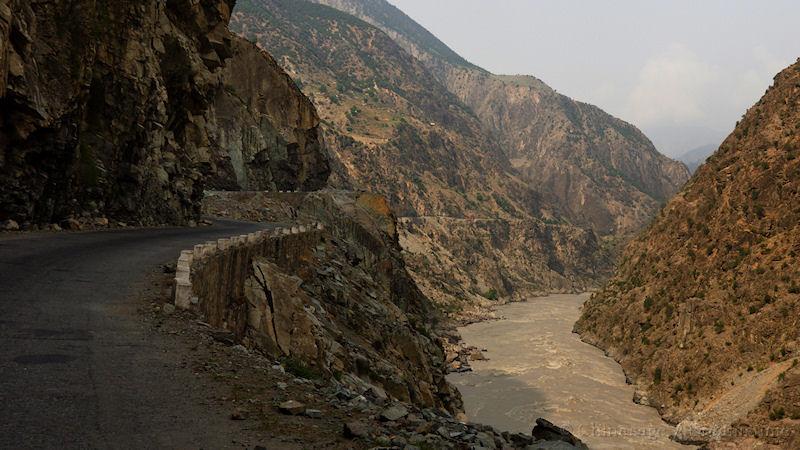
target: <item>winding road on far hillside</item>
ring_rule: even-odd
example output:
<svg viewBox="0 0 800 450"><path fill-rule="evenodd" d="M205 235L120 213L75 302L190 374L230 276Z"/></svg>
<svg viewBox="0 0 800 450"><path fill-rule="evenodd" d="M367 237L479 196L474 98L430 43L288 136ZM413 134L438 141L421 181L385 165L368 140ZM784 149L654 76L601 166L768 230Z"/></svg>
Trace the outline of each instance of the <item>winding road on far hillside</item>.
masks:
<svg viewBox="0 0 800 450"><path fill-rule="evenodd" d="M159 265L175 260L181 251L204 241L252 232L266 227L262 224L218 221L212 227L147 229L69 233L39 233L0 236L0 448L230 448L238 432L228 417L230 411L215 411L200 404L208 398L202 384L188 368L181 367L175 355L182 350L136 316L137 294L146 287L147 279Z"/></svg>

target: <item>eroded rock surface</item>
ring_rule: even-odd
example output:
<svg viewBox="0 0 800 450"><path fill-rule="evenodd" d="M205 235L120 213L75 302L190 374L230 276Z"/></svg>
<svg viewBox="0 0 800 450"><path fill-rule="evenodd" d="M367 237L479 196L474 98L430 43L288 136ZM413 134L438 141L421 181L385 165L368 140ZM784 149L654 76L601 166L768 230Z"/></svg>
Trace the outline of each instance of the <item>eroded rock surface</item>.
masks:
<svg viewBox="0 0 800 450"><path fill-rule="evenodd" d="M73 2L10 0L0 4L0 179L0 219L10 218L20 222L57 223L71 215L106 216L145 223L183 223L197 215L206 181L229 187L313 189L326 183L327 162L317 136L318 119L312 105L268 56L229 33L227 26L234 0L204 0L134 1L86 0Z"/></svg>
<svg viewBox="0 0 800 450"><path fill-rule="evenodd" d="M253 257L243 250L222 262L211 258L193 271L193 282L200 297L198 307L210 324L229 330L245 345L306 368L308 372L327 378L334 377L350 388L362 392L369 391L374 399L393 399L428 407L440 407L455 412L461 409L460 394L446 382L443 346L436 327L440 314L418 288L406 270L400 251L394 217L384 198L367 193L319 192L306 194L271 194L278 204L283 196L285 205L276 211L274 218L283 210L300 220L312 217L325 225L323 229L278 238L262 255ZM248 195L231 193L229 199ZM232 200L216 204L227 207Z"/></svg>

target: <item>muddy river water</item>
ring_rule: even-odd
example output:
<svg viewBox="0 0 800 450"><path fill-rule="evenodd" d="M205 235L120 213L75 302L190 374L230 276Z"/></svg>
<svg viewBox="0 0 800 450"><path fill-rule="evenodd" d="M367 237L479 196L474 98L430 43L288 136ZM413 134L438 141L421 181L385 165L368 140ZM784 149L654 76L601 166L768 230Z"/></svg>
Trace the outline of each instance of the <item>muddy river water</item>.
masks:
<svg viewBox="0 0 800 450"><path fill-rule="evenodd" d="M555 295L504 306L498 309L498 316L505 319L469 325L460 330L467 344L486 349L485 356L490 360L472 362L473 373L453 374L449 379L462 391L468 420L488 424L503 430L530 433L536 418L543 417L571 431L592 448L603 449L690 449L669 440L673 428L662 421L655 410L632 402L634 388L626 383L621 367L599 349L582 342L571 330L580 313L580 307L588 298L588 294L576 295Z"/></svg>

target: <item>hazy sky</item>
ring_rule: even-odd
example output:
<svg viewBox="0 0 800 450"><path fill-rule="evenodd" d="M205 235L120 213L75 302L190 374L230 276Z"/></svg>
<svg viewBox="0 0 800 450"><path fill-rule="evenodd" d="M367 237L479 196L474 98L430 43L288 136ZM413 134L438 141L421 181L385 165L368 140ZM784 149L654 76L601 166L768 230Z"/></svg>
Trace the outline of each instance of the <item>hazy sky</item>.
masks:
<svg viewBox="0 0 800 450"><path fill-rule="evenodd" d="M495 73L535 75L559 91L576 99L594 104L642 128L665 153L674 154L693 147L716 142L729 133L746 109L757 101L771 83L774 75L800 57L800 0L389 0L470 61Z"/></svg>

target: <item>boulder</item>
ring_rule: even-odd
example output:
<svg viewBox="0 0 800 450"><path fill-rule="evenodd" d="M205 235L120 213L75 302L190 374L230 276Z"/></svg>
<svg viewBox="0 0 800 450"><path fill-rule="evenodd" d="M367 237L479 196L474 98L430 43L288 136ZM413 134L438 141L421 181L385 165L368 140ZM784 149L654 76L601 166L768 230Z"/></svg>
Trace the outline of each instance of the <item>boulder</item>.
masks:
<svg viewBox="0 0 800 450"><path fill-rule="evenodd" d="M304 404L294 400L289 400L284 402L279 405L279 411L285 414L292 415L298 415L304 413L306 409Z"/></svg>
<svg viewBox="0 0 800 450"><path fill-rule="evenodd" d="M371 385L365 394L367 395L377 403L382 404L388 400L388 397L384 389L377 386Z"/></svg>
<svg viewBox="0 0 800 450"><path fill-rule="evenodd" d="M408 410L403 406L398 404L385 409L382 411L380 416L382 420L389 421L395 421L400 419L408 415Z"/></svg>
<svg viewBox="0 0 800 450"><path fill-rule="evenodd" d="M77 219L73 218L67 218L69 219L65 219L62 223L62 228L67 230L74 231L79 231L83 228L81 224Z"/></svg>
<svg viewBox="0 0 800 450"><path fill-rule="evenodd" d="M490 435L485 432L478 432L476 435L476 440L479 445L484 448L489 449L494 449L496 448L494 436Z"/></svg>
<svg viewBox="0 0 800 450"><path fill-rule="evenodd" d="M369 427L362 422L349 422L345 423L343 431L344 436L348 438L363 438L369 436Z"/></svg>
<svg viewBox="0 0 800 450"><path fill-rule="evenodd" d="M15 221L10 219L5 221L0 225L0 229L7 231L18 231L20 228L19 224Z"/></svg>
<svg viewBox="0 0 800 450"><path fill-rule="evenodd" d="M568 431L555 425L543 418L538 418L536 421L536 425L532 431L532 435L536 440L557 441L565 442L579 449L588 449L588 446Z"/></svg>
<svg viewBox="0 0 800 450"><path fill-rule="evenodd" d="M306 409L305 411L305 415L310 418L313 418L318 419L322 417L322 411L317 409Z"/></svg>
<svg viewBox="0 0 800 450"><path fill-rule="evenodd" d="M487 359L483 353L483 352L476 350L473 351L469 353L469 360L472 361L483 361L487 360Z"/></svg>

